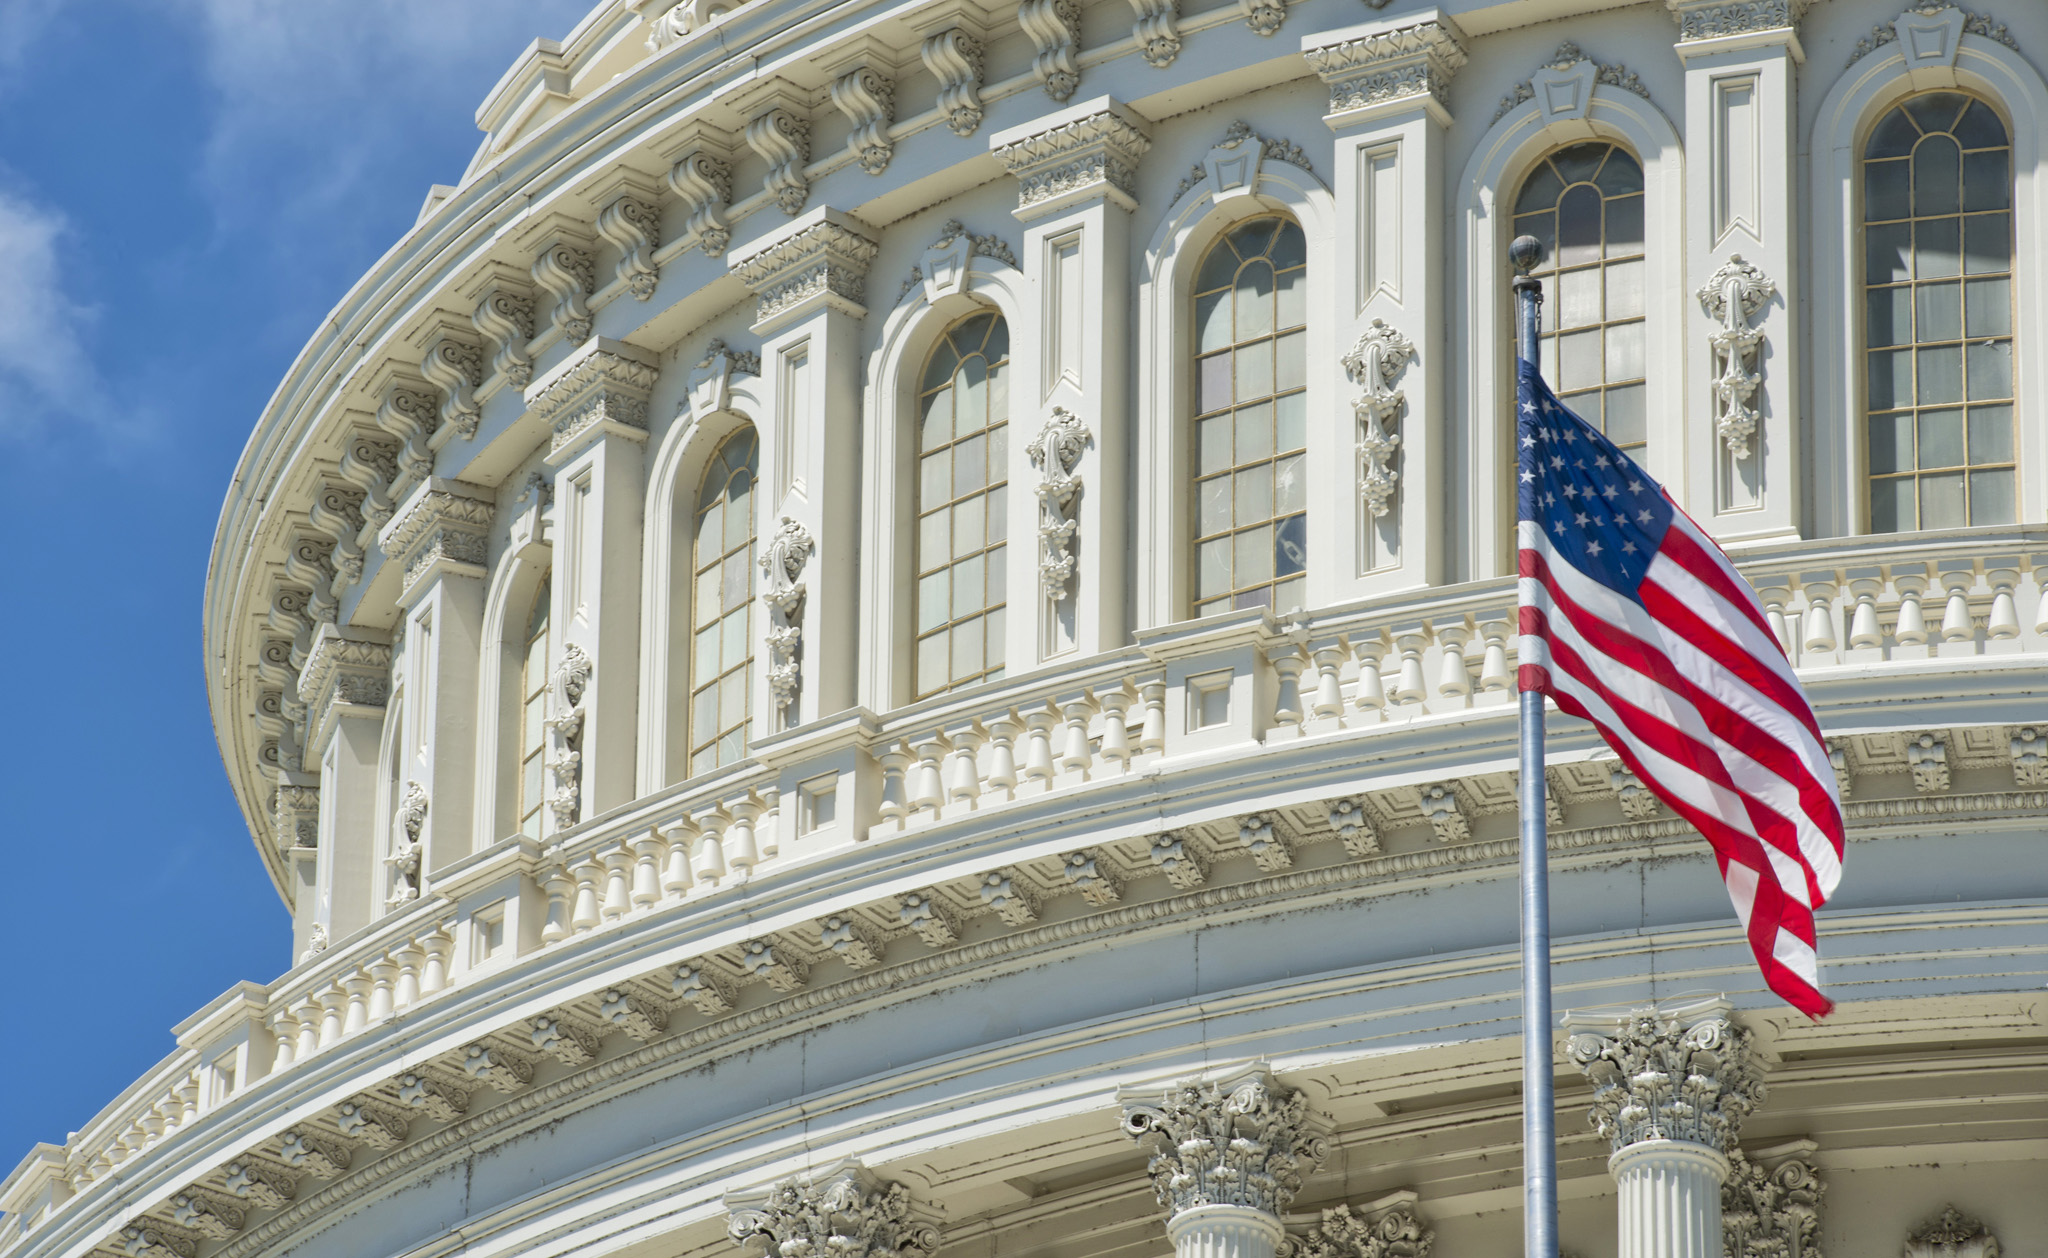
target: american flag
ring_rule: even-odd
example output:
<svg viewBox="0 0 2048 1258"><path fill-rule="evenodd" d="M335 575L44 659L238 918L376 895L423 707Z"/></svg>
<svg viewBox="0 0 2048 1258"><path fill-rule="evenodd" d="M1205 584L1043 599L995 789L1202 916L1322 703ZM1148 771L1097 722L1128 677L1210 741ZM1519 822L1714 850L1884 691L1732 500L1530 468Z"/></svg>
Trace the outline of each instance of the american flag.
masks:
<svg viewBox="0 0 2048 1258"><path fill-rule="evenodd" d="M1788 1003L1817 1019L1833 1008L1819 989L1814 912L1838 883L1845 840L1842 806L1817 721L1752 591L1724 554L1638 465L1556 399L1533 366L1523 361L1518 389L1520 689L1547 694L1563 712L1591 721L1640 781L1708 839L1767 985Z"/></svg>

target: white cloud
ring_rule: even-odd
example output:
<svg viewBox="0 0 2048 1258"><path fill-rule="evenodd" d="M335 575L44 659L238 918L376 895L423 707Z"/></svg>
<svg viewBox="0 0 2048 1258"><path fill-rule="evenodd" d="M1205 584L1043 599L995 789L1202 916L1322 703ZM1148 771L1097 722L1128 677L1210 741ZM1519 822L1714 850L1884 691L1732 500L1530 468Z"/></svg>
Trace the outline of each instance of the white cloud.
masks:
<svg viewBox="0 0 2048 1258"><path fill-rule="evenodd" d="M93 421L105 415L102 387L83 342L83 328L90 314L66 292L60 247L69 230L63 214L0 188L0 277L0 356L0 436L18 438L41 428L46 421L61 415Z"/></svg>

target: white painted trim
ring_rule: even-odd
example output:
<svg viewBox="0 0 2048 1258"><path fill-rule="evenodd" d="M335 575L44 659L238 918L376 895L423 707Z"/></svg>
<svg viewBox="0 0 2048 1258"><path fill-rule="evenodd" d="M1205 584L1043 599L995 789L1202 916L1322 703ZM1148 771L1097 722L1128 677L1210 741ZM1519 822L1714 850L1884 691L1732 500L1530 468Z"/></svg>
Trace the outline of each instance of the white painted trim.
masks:
<svg viewBox="0 0 2048 1258"><path fill-rule="evenodd" d="M2048 393L2025 382L2027 374L2048 368L2048 249L2041 244L2047 227L2048 159L2041 138L2048 125L2048 85L2022 55L1986 38L1965 34L1959 42L1954 66L1908 70L1900 44L1887 44L1846 68L1822 100L1808 148L1810 175L1810 254L1813 270L1809 310L1812 395L1807 453L1812 471L1808 536L1847 536L1867 529L1863 489L1867 463L1864 443L1858 438L1864 398L1860 245L1861 149L1868 132L1894 103L1920 91L1949 87L1983 97L2006 118L2013 144L2016 319L2015 340L2018 520L2040 519L2048 509Z"/></svg>
<svg viewBox="0 0 2048 1258"><path fill-rule="evenodd" d="M552 545L534 542L518 550L507 549L492 572L485 597L481 656L478 671L478 710L473 850L482 851L500 838L509 804L503 793L510 789L509 810L514 827L517 821L518 723L524 696L519 693L522 673L523 626L514 617L514 609L530 606L535 591L551 569ZM509 776L505 771L508 760L514 766Z"/></svg>
<svg viewBox="0 0 2048 1258"><path fill-rule="evenodd" d="M1668 118L1651 102L1615 87L1596 85L1584 118L1544 124L1537 101L1526 102L1497 121L1476 146L1458 186L1457 214L1464 247L1457 251L1459 289L1464 295L1465 319L1456 323L1453 361L1459 363L1446 464L1449 479L1467 485L1467 496L1445 495L1448 581L1479 579L1509 572L1512 462L1506 419L1512 398L1513 353L1505 255L1511 226L1501 204L1503 190L1516 189L1538 159L1561 145L1596 139L1616 140L1634 151L1644 170L1648 282L1646 362L1670 366L1648 372L1646 407L1650 416L1679 416L1684 397L1683 346L1686 295L1683 290L1684 161L1680 138ZM1673 487L1684 485L1682 432L1652 435L1647 458L1652 476Z"/></svg>

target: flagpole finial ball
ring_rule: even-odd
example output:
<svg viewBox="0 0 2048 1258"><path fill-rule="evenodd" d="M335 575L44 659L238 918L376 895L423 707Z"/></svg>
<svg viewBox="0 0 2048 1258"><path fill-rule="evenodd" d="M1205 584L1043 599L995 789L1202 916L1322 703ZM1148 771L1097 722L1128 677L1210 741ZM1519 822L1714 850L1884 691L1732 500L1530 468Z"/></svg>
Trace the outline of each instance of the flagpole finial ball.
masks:
<svg viewBox="0 0 2048 1258"><path fill-rule="evenodd" d="M1508 256L1512 266L1518 274L1527 275L1543 261L1543 251L1541 243L1534 236L1522 235L1513 239L1508 248Z"/></svg>

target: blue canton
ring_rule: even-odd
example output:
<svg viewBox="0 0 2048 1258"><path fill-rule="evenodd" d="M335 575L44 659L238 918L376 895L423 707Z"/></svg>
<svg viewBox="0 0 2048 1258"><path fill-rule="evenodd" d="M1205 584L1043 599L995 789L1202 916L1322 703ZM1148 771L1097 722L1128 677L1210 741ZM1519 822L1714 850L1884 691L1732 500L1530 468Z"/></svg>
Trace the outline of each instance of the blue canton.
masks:
<svg viewBox="0 0 2048 1258"><path fill-rule="evenodd" d="M1671 522L1673 509L1658 484L1596 429L1566 408L1551 392L1533 365L1518 361L1518 512L1520 520L1538 523L1551 540L1554 551L1587 576L1632 599Z"/></svg>

